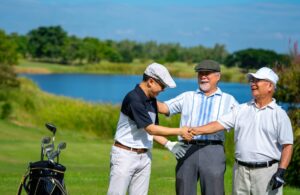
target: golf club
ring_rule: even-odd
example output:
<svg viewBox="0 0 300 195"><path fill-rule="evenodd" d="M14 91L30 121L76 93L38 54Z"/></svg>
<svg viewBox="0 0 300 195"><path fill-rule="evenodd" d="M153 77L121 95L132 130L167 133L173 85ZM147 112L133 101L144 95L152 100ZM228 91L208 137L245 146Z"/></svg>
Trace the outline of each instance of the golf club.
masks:
<svg viewBox="0 0 300 195"><path fill-rule="evenodd" d="M50 130L53 134L52 139L53 146L54 144L55 138L55 134L57 129L54 125L50 123L46 123L45 125L49 131Z"/></svg>
<svg viewBox="0 0 300 195"><path fill-rule="evenodd" d="M51 161L53 162L56 157L57 159L57 163L59 163L59 155L61 151L62 150L66 148L66 142L60 142L57 147L57 150L52 153L50 157L50 161Z"/></svg>
<svg viewBox="0 0 300 195"><path fill-rule="evenodd" d="M45 146L44 149L44 155L46 155L49 161L52 151L53 153L54 147L54 146L51 142L51 144Z"/></svg>
<svg viewBox="0 0 300 195"><path fill-rule="evenodd" d="M45 160L44 159L44 146L45 144L49 144L51 140L51 138L49 137L43 137L41 141L41 161Z"/></svg>

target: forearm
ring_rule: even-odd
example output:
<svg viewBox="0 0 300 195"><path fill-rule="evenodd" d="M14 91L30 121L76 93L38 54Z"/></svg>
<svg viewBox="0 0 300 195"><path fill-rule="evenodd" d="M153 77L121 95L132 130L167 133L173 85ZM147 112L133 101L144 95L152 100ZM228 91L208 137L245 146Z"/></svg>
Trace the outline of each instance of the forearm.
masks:
<svg viewBox="0 0 300 195"><path fill-rule="evenodd" d="M280 161L279 166L279 168L287 169L288 166L291 160L292 155L293 151L293 145L291 144L285 144L287 145L283 145L283 148Z"/></svg>
<svg viewBox="0 0 300 195"><path fill-rule="evenodd" d="M209 123L206 125L201 126L197 127L193 127L192 129L192 133L195 135L204 134L209 134L214 133L219 131L224 130L224 128L219 122L215 121L210 123Z"/></svg>
<svg viewBox="0 0 300 195"><path fill-rule="evenodd" d="M168 139L162 136L153 136L153 139L158 143L162 145L165 145L168 141Z"/></svg>
<svg viewBox="0 0 300 195"><path fill-rule="evenodd" d="M181 128L172 128L156 125L152 124L150 125L149 125L144 129L151 135L167 136L174 135L181 135L183 132Z"/></svg>

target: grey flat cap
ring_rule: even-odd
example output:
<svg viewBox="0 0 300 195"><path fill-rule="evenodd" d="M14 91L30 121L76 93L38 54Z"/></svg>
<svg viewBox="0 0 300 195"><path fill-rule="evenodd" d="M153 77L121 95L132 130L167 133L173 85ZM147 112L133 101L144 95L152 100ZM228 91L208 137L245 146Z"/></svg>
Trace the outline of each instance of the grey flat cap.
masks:
<svg viewBox="0 0 300 195"><path fill-rule="evenodd" d="M196 65L194 69L196 72L205 71L211 71L220 72L220 64L217 62L213 60L203 60L203 61Z"/></svg>

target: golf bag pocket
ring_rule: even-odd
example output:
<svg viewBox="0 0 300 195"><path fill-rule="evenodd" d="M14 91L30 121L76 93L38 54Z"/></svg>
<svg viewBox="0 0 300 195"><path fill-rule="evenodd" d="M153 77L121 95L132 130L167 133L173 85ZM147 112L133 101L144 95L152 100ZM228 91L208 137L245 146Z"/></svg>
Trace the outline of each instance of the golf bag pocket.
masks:
<svg viewBox="0 0 300 195"><path fill-rule="evenodd" d="M36 161L38 162L30 163L29 165L29 169L23 180L21 186L22 184L24 188L28 195L65 195L67 194L64 182L64 173L66 169L63 165L56 163L52 163L48 161Z"/></svg>

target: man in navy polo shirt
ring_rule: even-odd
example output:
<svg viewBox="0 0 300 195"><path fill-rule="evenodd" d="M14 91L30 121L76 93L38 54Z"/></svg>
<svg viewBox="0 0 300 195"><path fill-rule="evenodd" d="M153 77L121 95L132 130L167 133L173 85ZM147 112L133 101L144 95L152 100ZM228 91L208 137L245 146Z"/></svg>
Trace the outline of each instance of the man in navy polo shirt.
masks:
<svg viewBox="0 0 300 195"><path fill-rule="evenodd" d="M128 189L129 195L140 195L147 194L148 190L151 170L151 150L153 142L153 135L163 136L174 135L180 135L188 139L192 138L187 127L177 128L171 128L159 126L156 96L167 87L173 88L177 86L166 68L160 64L156 63L151 63L146 69L143 76L143 81L127 94L122 102L121 111L115 137L115 141L111 151L110 172L110 183L107 195L125 195Z"/></svg>

